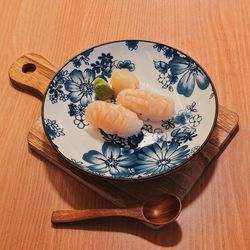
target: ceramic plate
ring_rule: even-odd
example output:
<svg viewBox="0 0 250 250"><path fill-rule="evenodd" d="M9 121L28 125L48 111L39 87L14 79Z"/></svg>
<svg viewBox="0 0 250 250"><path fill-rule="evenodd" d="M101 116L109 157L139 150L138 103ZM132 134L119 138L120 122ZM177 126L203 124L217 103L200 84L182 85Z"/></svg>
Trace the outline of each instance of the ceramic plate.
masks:
<svg viewBox="0 0 250 250"><path fill-rule="evenodd" d="M108 43L94 47L83 52L71 59L55 76L49 85L44 99L42 113L44 129L50 141L57 151L73 165L85 172L102 177L119 180L138 180L161 175L173 170L187 162L200 150L207 140L213 129L217 118L218 106L217 96L213 84L208 76L198 63L185 54L169 46L153 42L137 40L127 40ZM173 118L156 123L145 122L140 134L125 139L115 135L107 134L103 131L93 129L85 120L85 109L95 98L92 84L94 79L101 76L109 81L114 68L125 68L134 73L140 80L142 88L150 88L164 95L169 95L173 97L176 109L176 113Z"/></svg>

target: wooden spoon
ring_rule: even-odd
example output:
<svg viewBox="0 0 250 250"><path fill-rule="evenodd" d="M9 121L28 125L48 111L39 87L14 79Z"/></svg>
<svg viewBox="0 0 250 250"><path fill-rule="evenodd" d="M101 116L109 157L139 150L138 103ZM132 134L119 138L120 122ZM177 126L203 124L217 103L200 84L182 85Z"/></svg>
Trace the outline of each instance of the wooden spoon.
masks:
<svg viewBox="0 0 250 250"><path fill-rule="evenodd" d="M168 194L162 194L164 195L155 196L150 199L149 200L138 205L130 208L104 209L97 209L75 210L61 210L52 212L51 222L55 224L88 220L90 219L106 217L129 217L133 218L155 225L163 225L175 220L178 216L181 210L181 202L179 198L175 196Z"/></svg>

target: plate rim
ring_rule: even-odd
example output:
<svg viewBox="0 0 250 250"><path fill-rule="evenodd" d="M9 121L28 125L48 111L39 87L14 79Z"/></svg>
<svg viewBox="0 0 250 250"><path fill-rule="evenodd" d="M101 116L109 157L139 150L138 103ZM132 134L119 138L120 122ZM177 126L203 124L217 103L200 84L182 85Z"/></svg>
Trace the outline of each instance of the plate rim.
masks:
<svg viewBox="0 0 250 250"><path fill-rule="evenodd" d="M195 60L187 54L180 50L168 45L163 43L150 40L138 39L124 39L120 40L116 40L96 45L81 51L73 57L72 57L58 70L56 72L52 79L49 82L44 93L42 101L41 113L42 123L45 134L53 149L65 160L73 167L77 170L79 170L83 173L85 173L90 176L102 179L102 180L122 182L131 182L146 181L152 179L159 178L172 173L180 169L190 161L196 157L204 147L209 140L215 128L218 116L219 109L218 96L214 84L204 68ZM131 178L111 176L106 176L102 175L92 172L86 170L82 168L76 163L68 158L61 152L59 150L55 143L52 140L46 130L45 123L44 111L45 105L45 101L49 88L49 87L54 79L63 68L75 58L76 58L82 53L91 49L94 49L106 45L122 42L126 42L129 41L136 41L149 43L162 45L180 52L189 58L194 62L203 70L209 80L213 90L215 99L215 114L213 123L211 128L206 138L198 150L182 163L176 167L166 172L154 174L155 175L146 176L138 178Z"/></svg>

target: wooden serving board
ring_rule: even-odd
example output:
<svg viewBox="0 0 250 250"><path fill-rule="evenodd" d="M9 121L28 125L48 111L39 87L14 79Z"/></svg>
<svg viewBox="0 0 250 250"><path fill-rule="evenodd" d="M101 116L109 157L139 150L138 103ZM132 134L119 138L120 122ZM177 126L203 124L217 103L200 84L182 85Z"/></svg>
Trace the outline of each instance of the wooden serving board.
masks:
<svg viewBox="0 0 250 250"><path fill-rule="evenodd" d="M101 179L84 173L80 170L72 166L55 151L47 139L43 129L41 119L38 119L30 131L28 137L28 142L31 148L39 154L94 191L117 206L122 207L130 206L140 201L143 201L152 195L164 193L171 193L177 195L182 201L211 162L219 156L223 149L234 135L238 125L238 115L220 105L217 123L215 128L209 140L199 154L183 167L169 174L156 178L135 182L121 182ZM18 59L11 67L9 71L9 75L12 82L15 86L20 88L37 94L42 98L50 81L58 70L44 58L35 54L27 54Z"/></svg>

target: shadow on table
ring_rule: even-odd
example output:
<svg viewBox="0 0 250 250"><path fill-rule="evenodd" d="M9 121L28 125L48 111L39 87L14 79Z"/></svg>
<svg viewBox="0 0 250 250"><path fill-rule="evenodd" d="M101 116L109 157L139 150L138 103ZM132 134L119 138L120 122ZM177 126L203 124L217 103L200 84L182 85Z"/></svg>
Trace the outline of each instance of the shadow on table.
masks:
<svg viewBox="0 0 250 250"><path fill-rule="evenodd" d="M187 194L182 202L182 210L186 208L188 206L199 196L200 196L203 191L204 191L211 179L217 166L217 162L215 161L214 163L210 164L210 165L204 172L197 182L188 194Z"/></svg>
<svg viewBox="0 0 250 250"><path fill-rule="evenodd" d="M183 209L187 207L189 205L199 196L200 196L203 191L204 191L211 179L217 166L218 165L217 160L227 147L230 143L234 137L237 133L239 129L239 127L237 127L230 138L220 150L220 152L217 156L204 171L202 175L194 186L188 194L184 199L182 203Z"/></svg>
<svg viewBox="0 0 250 250"><path fill-rule="evenodd" d="M71 229L106 232L118 232L136 236L148 241L156 245L167 247L168 246L175 246L182 240L182 233L180 225L176 222L173 222L165 226L158 228L152 228L139 221L128 218L101 218L75 223L63 224L56 226L52 224L51 226L56 229ZM49 162L46 165L46 170L49 178L53 186L62 198L74 209L99 208L101 207L110 208L116 207L114 205L100 197L95 193L78 182L73 178L62 171L58 171L58 168ZM34 153L39 159L44 161L44 159L36 153ZM55 210L60 209L68 209L64 207L55 207Z"/></svg>
<svg viewBox="0 0 250 250"><path fill-rule="evenodd" d="M146 226L142 223L131 219L119 218L105 218L101 219L61 225L52 227L56 228L64 228L84 230L102 231L109 232L121 232L137 236L142 238L157 245L164 246L173 246L178 244L182 238L182 230L177 222L173 222L158 230L154 230ZM62 198L74 209L80 209L102 207L111 208L115 206L98 197L94 192L86 188L71 177L62 171L58 171L58 168L50 163L46 167L47 174L53 186ZM215 160L206 170L189 194L183 202L183 207L185 208L197 198L206 188L213 175L217 165ZM39 159L44 160L42 157L35 153L35 154ZM55 207L55 210L60 209L66 209L65 207L61 208ZM225 149L229 142L228 141L222 151Z"/></svg>
<svg viewBox="0 0 250 250"><path fill-rule="evenodd" d="M46 169L46 173L50 182L52 186L64 201L73 209L77 209L96 208L97 205L109 208L114 208L115 206L93 191L74 179L73 177L60 170L59 168L41 156L36 152L30 149L31 153L36 156L36 158L46 163L45 167ZM55 207L55 209L64 209L66 208L60 207Z"/></svg>
<svg viewBox="0 0 250 250"><path fill-rule="evenodd" d="M182 236L182 232L180 227L177 222L173 222L159 229L155 230L150 228L139 221L127 218L101 218L103 219L98 219L75 223L65 224L57 225L59 226L52 225L52 227L59 229L61 228L66 229L75 229L93 231L117 232L130 234L144 239L152 243L157 245L166 247L173 246L177 245L181 240Z"/></svg>

